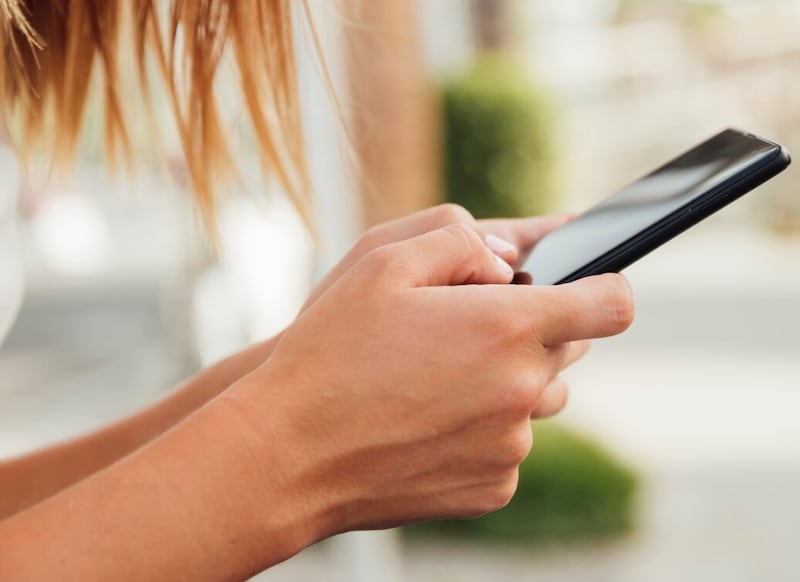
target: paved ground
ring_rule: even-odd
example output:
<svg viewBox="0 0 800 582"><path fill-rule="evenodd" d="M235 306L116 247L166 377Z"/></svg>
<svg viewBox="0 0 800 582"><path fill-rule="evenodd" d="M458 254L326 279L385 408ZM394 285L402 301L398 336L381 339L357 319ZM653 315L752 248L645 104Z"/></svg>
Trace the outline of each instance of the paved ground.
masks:
<svg viewBox="0 0 800 582"><path fill-rule="evenodd" d="M310 580L417 580L424 581L519 580L578 581L754 580L758 576L770 581L799 580L796 528L800 517L800 336L800 241L776 240L751 233L707 228L682 238L630 271L640 310L634 328L624 337L596 343L592 356L569 372L573 399L564 420L600 438L641 470L645 478L639 531L629 540L609 546L573 549L548 554L457 545L400 546L390 534L348 536L314 547L259 578L267 581ZM0 360L0 392L5 406L0 410L0 455L20 451L109 418L152 398L168 368L159 345L158 300L153 290L141 289L127 295L118 291L89 299L34 296ZM78 318L81 336L62 335L70 319ZM111 335L124 352L107 353L109 342L93 340ZM53 340L41 344L42 333Z"/></svg>

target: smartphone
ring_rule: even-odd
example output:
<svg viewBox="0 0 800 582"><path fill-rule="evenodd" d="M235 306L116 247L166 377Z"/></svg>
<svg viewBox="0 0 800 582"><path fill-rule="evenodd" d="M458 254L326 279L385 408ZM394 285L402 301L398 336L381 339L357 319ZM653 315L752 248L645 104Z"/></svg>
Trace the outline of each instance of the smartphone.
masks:
<svg viewBox="0 0 800 582"><path fill-rule="evenodd" d="M587 276L610 272L618 272L684 231L781 172L792 162L788 151L780 145L743 131L728 128L640 179L543 238L536 246L520 271L531 274L534 285L564 284Z"/></svg>

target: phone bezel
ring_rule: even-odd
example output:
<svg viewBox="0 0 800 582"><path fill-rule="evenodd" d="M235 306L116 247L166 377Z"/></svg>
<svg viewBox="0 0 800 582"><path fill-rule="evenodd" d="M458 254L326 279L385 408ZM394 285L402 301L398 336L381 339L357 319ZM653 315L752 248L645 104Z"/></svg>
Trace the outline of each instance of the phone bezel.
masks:
<svg viewBox="0 0 800 582"><path fill-rule="evenodd" d="M791 157L788 151L781 145L746 132L727 129L749 139L755 139L774 148L773 153L752 166L747 171L734 175L715 187L710 189L602 255L554 283L557 285L571 282L584 277L612 272L618 272L662 245L681 233L762 184L784 170L791 162Z"/></svg>

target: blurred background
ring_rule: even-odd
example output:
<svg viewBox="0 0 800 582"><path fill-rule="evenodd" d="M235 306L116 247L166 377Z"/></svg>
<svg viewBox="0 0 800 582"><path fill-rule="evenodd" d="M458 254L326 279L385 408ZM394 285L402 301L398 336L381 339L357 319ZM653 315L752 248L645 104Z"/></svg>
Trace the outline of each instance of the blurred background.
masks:
<svg viewBox="0 0 800 582"><path fill-rule="evenodd" d="M0 188L20 189L21 242L28 288L22 312L0 354L0 456L12 456L97 427L149 403L198 367L279 330L291 321L315 279L334 264L366 226L449 199L482 216L580 211L726 126L745 128L800 151L800 0L411 0L312 2L312 11L343 120L326 87L307 23L299 19L298 53L304 114L321 243L316 247L279 191L263 193L257 182L229 194L222 208L220 254L210 253L188 203L185 175L176 140L166 142L166 164L147 154L136 176L108 176L96 127L102 116L90 114L82 158L73 177L46 188L3 180ZM800 310L800 200L797 173L792 169L626 271L637 296L638 319L627 335L596 343L590 356L567 372L572 390L569 408L557 421L535 424L536 447L523 468L519 494L508 508L480 520L440 523L393 532L347 534L317 545L261 576L260 580L676 580L797 580L795 525L800 522ZM4 158L0 176L13 176L12 159Z"/></svg>

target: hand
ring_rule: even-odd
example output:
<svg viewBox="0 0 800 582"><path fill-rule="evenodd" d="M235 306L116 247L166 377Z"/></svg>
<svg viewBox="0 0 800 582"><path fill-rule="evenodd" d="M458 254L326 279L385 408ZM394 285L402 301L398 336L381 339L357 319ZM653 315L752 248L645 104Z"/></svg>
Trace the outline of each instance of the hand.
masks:
<svg viewBox="0 0 800 582"><path fill-rule="evenodd" d="M560 370L579 354L575 341L621 333L632 321L633 308L629 286L621 275L605 275L555 287L508 286L511 276L471 227L455 225L373 250L357 262L289 328L269 360L246 381L227 392L252 425L264 433L264 448L273 461L265 478L280 481L282 490L294 492L314 529L315 540L344 530L384 527L432 518L476 516L501 507L511 499L517 485L518 467L533 443L529 419Z"/></svg>
<svg viewBox="0 0 800 582"><path fill-rule="evenodd" d="M334 283L363 256L377 248L424 234L433 230L459 224L467 226L472 229L485 240L488 235L496 238L487 240L492 244L494 252L512 266L521 266L539 240L572 218L567 215L506 219L493 219L477 220L464 207L454 204L441 204L398 219L377 225L368 230L340 262L314 289L300 311L304 312ZM532 418L544 418L557 414L566 406L568 398L568 385L560 378L555 378L547 388L539 406L532 412ZM583 341L569 350L570 356L568 364L574 363L590 349L590 341Z"/></svg>
<svg viewBox="0 0 800 582"><path fill-rule="evenodd" d="M372 250L389 244L406 240L437 229L457 224L469 226L484 239L489 234L509 244L493 248L494 252L512 266L521 264L540 239L569 220L567 215L509 219L499 219L477 220L464 208L455 204L441 204L398 219L377 225L365 232L356 244L334 268L314 289L302 308L301 313L317 300L324 292L362 257Z"/></svg>

